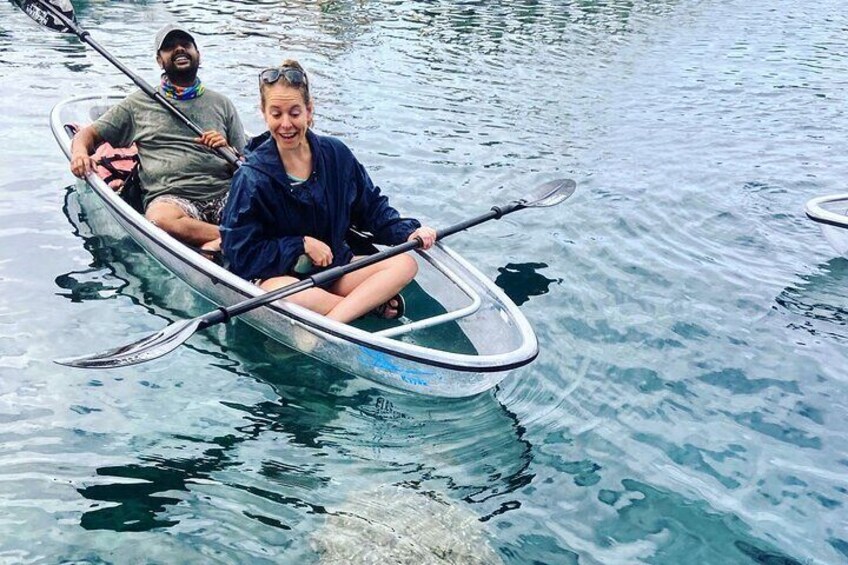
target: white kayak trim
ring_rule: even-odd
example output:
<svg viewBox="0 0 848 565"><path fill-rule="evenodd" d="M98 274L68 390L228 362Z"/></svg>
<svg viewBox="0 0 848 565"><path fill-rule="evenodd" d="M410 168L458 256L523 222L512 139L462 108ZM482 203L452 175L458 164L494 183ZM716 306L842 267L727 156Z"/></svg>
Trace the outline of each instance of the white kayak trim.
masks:
<svg viewBox="0 0 848 565"><path fill-rule="evenodd" d="M848 216L830 211L824 208L824 205L845 201L846 210L848 207L848 193L835 194L812 198L805 205L805 214L812 220L816 222L842 228L848 228Z"/></svg>
<svg viewBox="0 0 848 565"><path fill-rule="evenodd" d="M481 296L462 280L456 273L445 266L438 264L428 255L422 254L424 258L450 280L467 296L471 299L471 303L467 306L446 313L399 326L374 332L377 335L392 337L420 329L431 327L470 315L477 311L482 303Z"/></svg>

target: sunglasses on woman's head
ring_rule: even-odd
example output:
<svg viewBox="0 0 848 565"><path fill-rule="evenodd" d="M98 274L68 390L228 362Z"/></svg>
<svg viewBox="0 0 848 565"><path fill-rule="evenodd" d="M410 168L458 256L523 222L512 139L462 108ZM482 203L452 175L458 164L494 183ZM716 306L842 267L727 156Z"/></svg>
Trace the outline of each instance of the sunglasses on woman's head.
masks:
<svg viewBox="0 0 848 565"><path fill-rule="evenodd" d="M291 67L282 66L284 67L269 68L262 71L259 75L260 83L264 83L270 85L275 83L282 78L289 84L293 86L300 86L307 83L305 74L301 70Z"/></svg>

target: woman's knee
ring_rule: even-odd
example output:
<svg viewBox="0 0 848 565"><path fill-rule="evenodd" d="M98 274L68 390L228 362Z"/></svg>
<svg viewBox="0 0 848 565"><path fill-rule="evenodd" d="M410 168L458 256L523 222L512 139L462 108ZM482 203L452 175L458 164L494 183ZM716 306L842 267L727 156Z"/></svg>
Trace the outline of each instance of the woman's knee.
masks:
<svg viewBox="0 0 848 565"><path fill-rule="evenodd" d="M324 290L319 288L310 288L293 294L284 299L288 301L323 315L326 315L342 298ZM262 282L259 287L268 292L275 290L281 287L299 282L295 277L281 276L283 277L275 277Z"/></svg>
<svg viewBox="0 0 848 565"><path fill-rule="evenodd" d="M268 292L275 290L281 287L296 283L298 279L288 276L278 276L276 277L272 277L265 279L258 283L258 286L265 291Z"/></svg>
<svg viewBox="0 0 848 565"><path fill-rule="evenodd" d="M297 300L300 305L309 309L322 315L327 315L343 298L333 294L322 289L315 288L293 295L290 299Z"/></svg>
<svg viewBox="0 0 848 565"><path fill-rule="evenodd" d="M407 283L412 281L418 272L418 265L415 259L408 254L403 254L392 258L392 267Z"/></svg>

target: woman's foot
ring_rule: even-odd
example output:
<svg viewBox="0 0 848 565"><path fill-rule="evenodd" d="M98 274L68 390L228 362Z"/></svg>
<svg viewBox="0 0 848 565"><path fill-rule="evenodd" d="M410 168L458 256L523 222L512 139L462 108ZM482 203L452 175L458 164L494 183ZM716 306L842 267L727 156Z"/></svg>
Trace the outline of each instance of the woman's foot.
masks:
<svg viewBox="0 0 848 565"><path fill-rule="evenodd" d="M401 294L397 294L382 304L381 304L373 309L370 314L380 318L391 320L397 319L403 316L405 312L405 302Z"/></svg>

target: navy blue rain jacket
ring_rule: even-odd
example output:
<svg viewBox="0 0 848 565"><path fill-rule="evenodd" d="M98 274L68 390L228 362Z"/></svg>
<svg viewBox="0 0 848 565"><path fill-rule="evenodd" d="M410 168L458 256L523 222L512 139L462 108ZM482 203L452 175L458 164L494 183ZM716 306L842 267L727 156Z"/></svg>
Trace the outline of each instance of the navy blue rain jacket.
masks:
<svg viewBox="0 0 848 565"><path fill-rule="evenodd" d="M303 236L310 236L327 244L332 250L334 266L350 263L353 254L345 239L350 226L372 233L378 243L393 245L406 241L409 235L421 225L417 220L402 218L376 186L348 147L335 138L317 135L308 129L307 138L313 154L313 171L309 179L300 185L292 187L272 137L259 145L235 174L221 224L222 248L230 263L230 270L245 279L263 279L291 273L298 257L304 253Z"/></svg>

